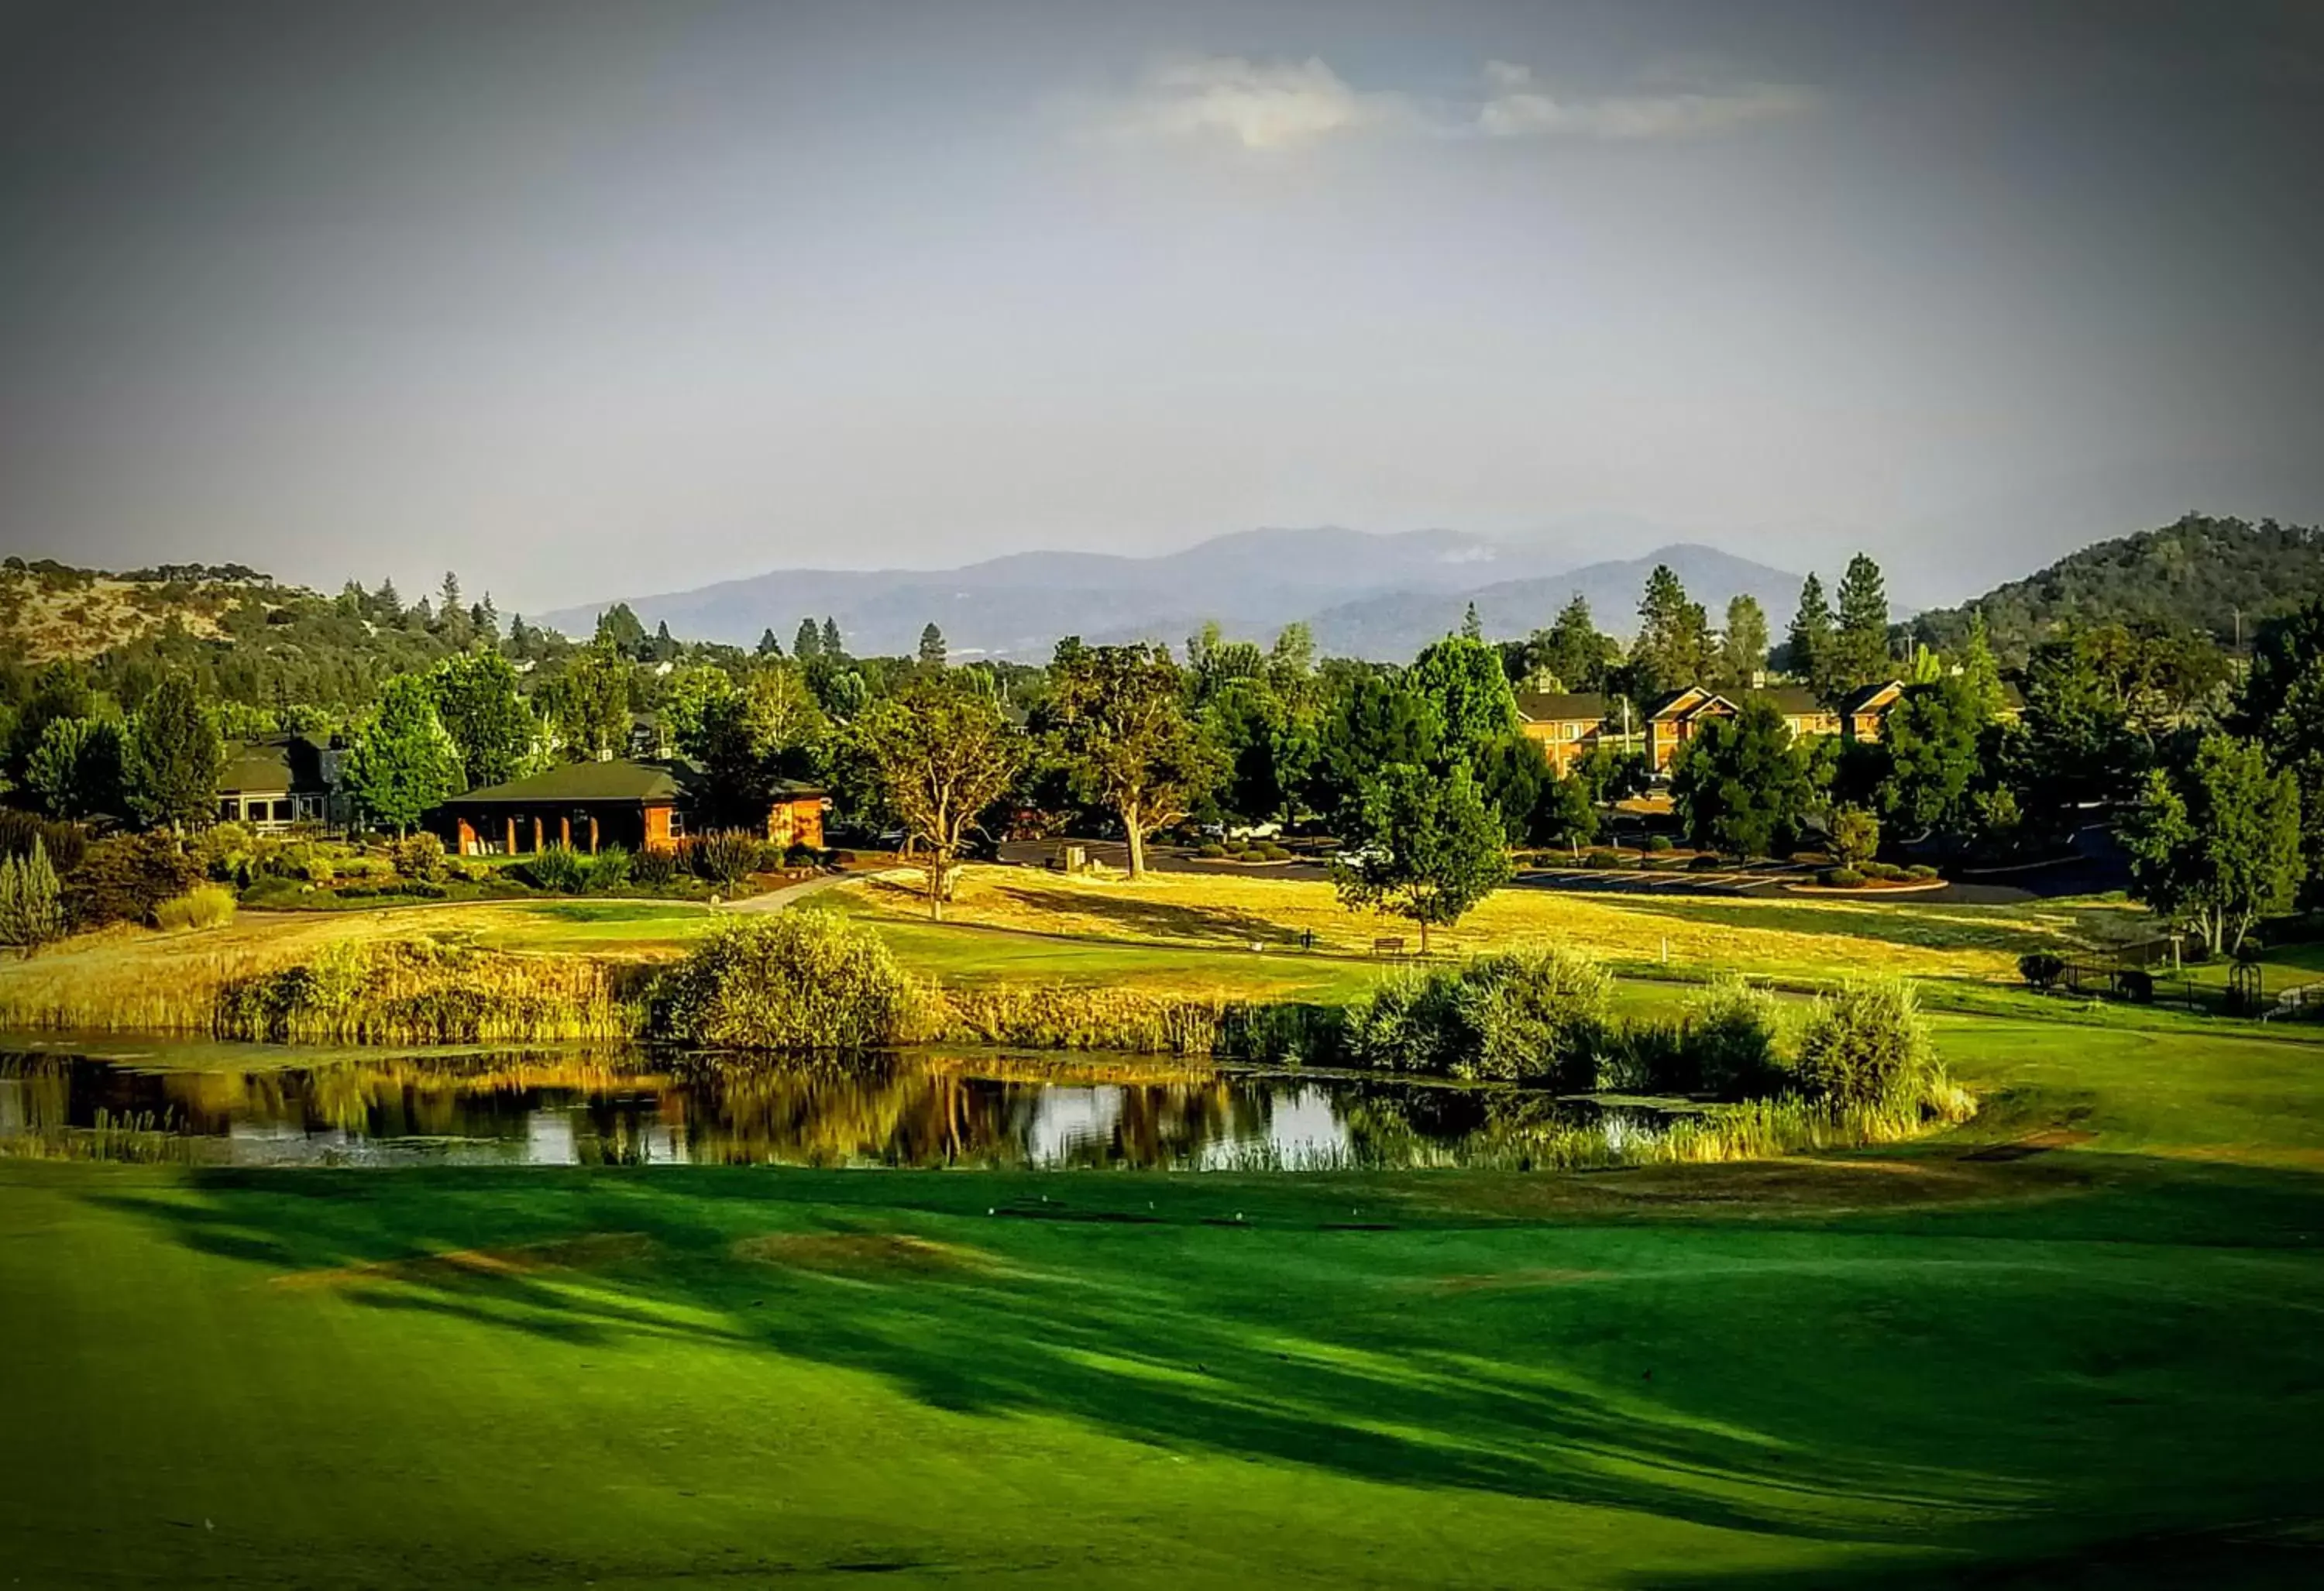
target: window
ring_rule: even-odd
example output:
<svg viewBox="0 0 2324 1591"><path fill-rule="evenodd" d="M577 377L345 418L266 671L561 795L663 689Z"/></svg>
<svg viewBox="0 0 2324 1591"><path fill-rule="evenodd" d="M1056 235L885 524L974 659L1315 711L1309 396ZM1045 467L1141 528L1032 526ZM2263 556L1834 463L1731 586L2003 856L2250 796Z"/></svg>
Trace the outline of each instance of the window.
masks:
<svg viewBox="0 0 2324 1591"><path fill-rule="evenodd" d="M217 811L217 822L229 823L239 821L241 814L241 805L238 797L227 796L220 799Z"/></svg>
<svg viewBox="0 0 2324 1591"><path fill-rule="evenodd" d="M293 803L290 798L275 799L272 804L272 820L279 823L289 823L293 821L294 808Z"/></svg>
<svg viewBox="0 0 2324 1591"><path fill-rule="evenodd" d="M687 832L686 826L685 814L682 810L674 807L669 810L669 832L672 840L684 838Z"/></svg>

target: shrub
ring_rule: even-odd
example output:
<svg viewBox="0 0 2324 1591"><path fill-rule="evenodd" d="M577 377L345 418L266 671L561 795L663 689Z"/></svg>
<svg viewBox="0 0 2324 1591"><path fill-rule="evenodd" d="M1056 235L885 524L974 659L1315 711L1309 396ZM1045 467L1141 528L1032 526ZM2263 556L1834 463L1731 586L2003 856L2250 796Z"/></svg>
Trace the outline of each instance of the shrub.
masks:
<svg viewBox="0 0 2324 1591"><path fill-rule="evenodd" d="M1682 1028L1675 1023L1640 1019L1625 1023L1608 1034L1600 1048L1594 1086L1606 1092L1642 1094L1690 1091Z"/></svg>
<svg viewBox="0 0 2324 1591"><path fill-rule="evenodd" d="M214 927L233 920L237 904L233 891L221 884L204 882L184 895L158 904L152 910L152 925L161 930L187 930Z"/></svg>
<svg viewBox="0 0 2324 1591"><path fill-rule="evenodd" d="M1260 848L1264 860L1271 861L1287 860L1293 854L1288 848L1278 843L1270 842Z"/></svg>
<svg viewBox="0 0 2324 1591"><path fill-rule="evenodd" d="M2040 992L2047 992L2056 985L2066 970L2066 963L2062 958L2052 952L2037 952L2021 955L2017 964L2021 976L2029 986Z"/></svg>
<svg viewBox="0 0 2324 1591"><path fill-rule="evenodd" d="M392 849L392 866L398 875L407 879L434 882L445 878L448 870L446 851L442 841L434 833L414 832L397 841Z"/></svg>
<svg viewBox="0 0 2324 1591"><path fill-rule="evenodd" d="M1866 865L1878 852L1880 839L1880 825L1875 814L1858 806L1842 806L1833 814L1830 828L1830 850L1835 864L1870 870Z"/></svg>
<svg viewBox="0 0 2324 1591"><path fill-rule="evenodd" d="M1895 864L1877 861L1867 861L1858 869L1867 878L1888 882L1901 881L1905 876L1903 869Z"/></svg>
<svg viewBox="0 0 2324 1591"><path fill-rule="evenodd" d="M355 854L343 858L336 863L338 874L342 878L377 880L388 879L395 876L395 867L385 858Z"/></svg>
<svg viewBox="0 0 2324 1591"><path fill-rule="evenodd" d="M784 865L793 868L805 868L821 865L822 854L816 848L802 841L791 843L782 853Z"/></svg>
<svg viewBox="0 0 2324 1591"><path fill-rule="evenodd" d="M1582 860L1585 868L1596 869L1618 869L1625 865L1625 860L1621 854L1616 851L1600 850L1587 852Z"/></svg>
<svg viewBox="0 0 2324 1591"><path fill-rule="evenodd" d="M675 851L667 848L656 849L650 848L634 855L629 863L629 878L633 885L651 890L667 890L678 880L681 870L680 858Z"/></svg>
<svg viewBox="0 0 2324 1591"><path fill-rule="evenodd" d="M300 880L320 887L327 887L337 876L336 863L330 854L321 847L305 842L293 842L272 853L264 862L264 870L275 876Z"/></svg>
<svg viewBox="0 0 2324 1591"><path fill-rule="evenodd" d="M711 832L698 838L690 848L689 859L695 872L706 882L731 888L759 868L765 841L747 831L729 829Z"/></svg>
<svg viewBox="0 0 2324 1591"><path fill-rule="evenodd" d="M1213 860L1223 859L1227 853L1224 845L1215 841L1203 843L1198 849L1196 853L1199 857Z"/></svg>
<svg viewBox="0 0 2324 1591"><path fill-rule="evenodd" d="M1705 872L1723 869L1729 865L1726 860L1713 854L1704 853L1691 858L1686 865L1689 871Z"/></svg>
<svg viewBox="0 0 2324 1591"><path fill-rule="evenodd" d="M533 854L520 868L525 880L540 889L558 894L577 894L585 891L589 882L586 860L570 847L552 842Z"/></svg>
<svg viewBox="0 0 2324 1591"><path fill-rule="evenodd" d="M1348 1056L1356 1064L1475 1080L1540 1081L1568 1088L1587 1088L1594 1080L1597 1052L1603 1039L1609 979L1596 961L1571 951L1554 949L1479 956L1457 969L1443 969L1385 982L1349 1008L1343 1035Z"/></svg>
<svg viewBox="0 0 2324 1591"><path fill-rule="evenodd" d="M87 832L76 823L46 820L30 813L13 808L0 807L0 856L28 858L37 842L45 851L50 866L60 876L69 875L80 866L88 846Z"/></svg>
<svg viewBox="0 0 2324 1591"><path fill-rule="evenodd" d="M42 839L35 833L28 852L21 857L12 853L0 857L0 944L29 951L60 935L66 924L58 879Z"/></svg>
<svg viewBox="0 0 2324 1591"><path fill-rule="evenodd" d="M1802 1035L1795 1070L1801 1092L1810 1099L1840 1106L1899 1110L1941 1103L1946 1092L1945 1080L1911 987L1899 980L1855 983L1816 1000Z"/></svg>
<svg viewBox="0 0 2324 1591"><path fill-rule="evenodd" d="M904 1036L917 990L875 931L825 912L806 908L776 915L725 918L655 988L653 1029L659 1035L691 1044L719 1047L775 1049L855 1049L891 1044Z"/></svg>
<svg viewBox="0 0 2324 1591"><path fill-rule="evenodd" d="M494 869L485 862L474 859L453 857L447 860L447 869L449 877L462 882L474 884L485 882L493 877Z"/></svg>
<svg viewBox="0 0 2324 1591"><path fill-rule="evenodd" d="M1864 875L1854 868L1836 867L1824 870L1819 877L1819 882L1826 887L1839 888L1854 888L1862 887L1866 881Z"/></svg>
<svg viewBox="0 0 2324 1591"><path fill-rule="evenodd" d="M1675 848L1673 840L1667 835L1656 833L1647 837L1645 845L1645 850L1653 853L1668 852Z"/></svg>
<svg viewBox="0 0 2324 1591"><path fill-rule="evenodd" d="M1784 1076L1776 1056L1778 1010L1773 996L1736 978L1721 979L1690 1003L1683 1020L1683 1045L1694 1088L1727 1100L1773 1093Z"/></svg>
<svg viewBox="0 0 2324 1591"><path fill-rule="evenodd" d="M170 835L158 832L114 838L87 846L81 865L62 882L61 899L67 919L76 929L88 929L121 922L146 923L159 905L186 893L202 878L199 867Z"/></svg>
<svg viewBox="0 0 2324 1591"><path fill-rule="evenodd" d="M1923 882L1935 880L1941 876L1939 869L1930 864L1917 863L1909 865L1904 870L1905 877L1913 881Z"/></svg>
<svg viewBox="0 0 2324 1591"><path fill-rule="evenodd" d="M2123 969L2114 973L2113 981L2116 993L2134 1003L2152 1004L2154 998L2154 983L2151 973L2140 969Z"/></svg>
<svg viewBox="0 0 2324 1591"><path fill-rule="evenodd" d="M586 886L591 891L604 892L620 888L630 881L633 867L633 857L624 847L614 845L604 847L586 861Z"/></svg>

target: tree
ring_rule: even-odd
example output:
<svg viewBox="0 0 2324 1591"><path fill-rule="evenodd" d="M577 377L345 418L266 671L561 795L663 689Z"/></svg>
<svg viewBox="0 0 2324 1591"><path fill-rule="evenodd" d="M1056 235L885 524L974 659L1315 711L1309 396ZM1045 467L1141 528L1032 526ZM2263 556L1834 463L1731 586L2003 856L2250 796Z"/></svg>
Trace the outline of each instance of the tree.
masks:
<svg viewBox="0 0 2324 1591"><path fill-rule="evenodd" d="M1449 637L1425 647L1406 675L1408 685L1434 705L1441 731L1440 755L1444 761L1472 759L1489 743L1517 730L1518 721L1514 694L1496 651L1477 639Z"/></svg>
<svg viewBox="0 0 2324 1591"><path fill-rule="evenodd" d="M734 692L708 694L702 704L700 726L694 741L705 770L709 805L716 821L735 826L756 826L764 823L777 781L812 773L827 725L823 713L797 667L780 664L757 667Z"/></svg>
<svg viewBox="0 0 2324 1591"><path fill-rule="evenodd" d="M822 654L822 633L812 618L802 618L795 636L792 651L793 657L801 664L808 663Z"/></svg>
<svg viewBox="0 0 2324 1591"><path fill-rule="evenodd" d="M1690 601L1676 575L1666 566L1658 564L1650 575L1638 608L1640 626L1630 654L1632 699L1643 712L1671 693L1705 679L1711 663L1707 616L1702 605Z"/></svg>
<svg viewBox="0 0 2324 1591"><path fill-rule="evenodd" d="M840 630L834 618L827 616L824 619L819 637L818 650L821 656L834 659L842 659L848 657L842 641Z"/></svg>
<svg viewBox="0 0 2324 1591"><path fill-rule="evenodd" d="M1693 844L1739 857L1771 854L1796 831L1814 796L1804 753L1794 741L1782 713L1765 699L1752 699L1735 715L1708 720L1686 743L1673 769L1671 795L1686 832Z"/></svg>
<svg viewBox="0 0 2324 1591"><path fill-rule="evenodd" d="M1888 653L1889 609L1881 570L1875 561L1861 552L1850 559L1837 593L1837 628L1832 638L1830 663L1818 686L1832 700L1858 686L1877 683L1894 676Z"/></svg>
<svg viewBox="0 0 2324 1591"><path fill-rule="evenodd" d="M438 720L459 753L465 788L480 788L506 782L523 771L532 758L539 725L518 691L518 676L512 665L498 652L482 651L447 658L429 677L431 697Z"/></svg>
<svg viewBox="0 0 2324 1591"><path fill-rule="evenodd" d="M2324 649L2310 657L2283 694L2282 703L2268 723L2267 748L2272 765L2292 773L2300 789L2307 878L2302 898L2311 906L2324 901Z"/></svg>
<svg viewBox="0 0 2324 1591"><path fill-rule="evenodd" d="M1250 821L1286 814L1299 770L1284 766L1288 716L1282 702L1262 678L1246 678L1231 681L1202 711L1202 725L1224 762L1224 778L1217 792L1226 811Z"/></svg>
<svg viewBox="0 0 2324 1591"><path fill-rule="evenodd" d="M2045 832L2062 833L2073 828L2084 808L2126 797L2137 789L2152 753L2131 723L2123 684L2107 660L2111 643L2100 631L2076 630L2034 648L2024 675L2025 708L2016 759L2026 816Z"/></svg>
<svg viewBox="0 0 2324 1591"><path fill-rule="evenodd" d="M1471 601L1467 605L1461 633L1462 639L1481 643L1484 639L1483 627L1475 602Z"/></svg>
<svg viewBox="0 0 2324 1591"><path fill-rule="evenodd" d="M1720 650L1720 675L1724 685L1737 688L1749 688L1765 666L1768 644L1768 625L1757 599L1748 593L1738 593L1729 601Z"/></svg>
<svg viewBox="0 0 2324 1591"><path fill-rule="evenodd" d="M1842 806L1832 814L1830 833L1830 849L1833 860L1843 868L1856 869L1877 856L1881 837L1879 822L1874 814L1861 807Z"/></svg>
<svg viewBox="0 0 2324 1591"><path fill-rule="evenodd" d="M1365 788L1355 860L1335 865L1335 882L1341 899L1351 908L1371 909L1408 919L1419 926L1421 953L1428 953L1430 928L1452 924L1511 876L1501 823L1465 765L1456 765L1448 777L1406 764L1382 768Z"/></svg>
<svg viewBox="0 0 2324 1591"><path fill-rule="evenodd" d="M1909 685L1886 715L1881 739L1889 766L1881 788L1880 805L1891 821L1922 832L1967 832L1972 823L1971 793L1984 771L1980 743L1990 720L1975 687L1962 676L1946 676L1931 684Z"/></svg>
<svg viewBox="0 0 2324 1591"><path fill-rule="evenodd" d="M1536 631L1527 648L1532 669L1555 682L1556 687L1578 693L1604 689L1608 671L1619 656L1618 645L1596 629L1587 598L1575 592L1547 630Z"/></svg>
<svg viewBox="0 0 2324 1591"><path fill-rule="evenodd" d="M936 624L932 621L925 626L920 635L918 648L918 663L923 668L940 670L945 667L947 649L944 636Z"/></svg>
<svg viewBox="0 0 2324 1591"><path fill-rule="evenodd" d="M1799 602L1785 639L1785 666L1788 673L1821 692L1832 660L1833 617L1820 578L1812 571L1803 581Z"/></svg>
<svg viewBox="0 0 2324 1591"><path fill-rule="evenodd" d="M2132 895L2161 915L2189 923L2214 953L2235 953L2259 916L2290 908L2302 873L2300 794L2292 772L2269 769L2263 749L2250 741L2216 734L2202 738L2190 763L2149 770L2144 802L2125 826L2124 840L2132 859Z"/></svg>
<svg viewBox="0 0 2324 1591"><path fill-rule="evenodd" d="M1552 779L1545 786L1536 808L1533 838L1541 842L1565 844L1576 850L1597 834L1600 822L1591 786L1581 777L1570 775Z"/></svg>
<svg viewBox="0 0 2324 1591"><path fill-rule="evenodd" d="M697 759L706 754L705 731L719 704L733 696L738 690L733 679L723 669L704 664L677 670L666 684L659 708L671 742L685 756Z"/></svg>
<svg viewBox="0 0 2324 1591"><path fill-rule="evenodd" d="M1046 705L1051 735L1083 798L1111 808L1121 819L1133 879L1145 875L1144 844L1147 835L1185 815L1194 803L1208 793L1219 774L1215 754L1186 716L1183 676L1165 647L1150 644L1087 648L1072 637L1058 644L1051 669L1051 695Z"/></svg>
<svg viewBox="0 0 2324 1591"><path fill-rule="evenodd" d="M647 634L640 620L626 602L618 602L601 613L597 621L592 644L609 648L629 658L640 657Z"/></svg>
<svg viewBox="0 0 2324 1591"><path fill-rule="evenodd" d="M177 828L202 823L215 812L217 782L224 756L220 738L187 675L172 673L150 694L132 725L124 748L124 783L128 803L136 815L149 826Z"/></svg>
<svg viewBox="0 0 2324 1591"><path fill-rule="evenodd" d="M461 752L438 715L429 679L403 675L389 681L369 722L359 730L343 766L343 780L370 821L405 834L430 811L464 787Z"/></svg>
<svg viewBox="0 0 2324 1591"><path fill-rule="evenodd" d="M1472 761L1481 795L1499 817L1506 839L1510 845L1525 844L1535 837L1536 818L1549 786L1555 782L1555 776L1539 742L1521 733L1512 733L1495 738L1479 749Z"/></svg>
<svg viewBox="0 0 2324 1591"><path fill-rule="evenodd" d="M899 695L874 704L849 731L871 770L885 807L904 825L923 859L930 915L940 922L956 860L984 811L1007 789L1019 760L1019 748L1004 717L990 699L931 674L908 683Z"/></svg>
<svg viewBox="0 0 2324 1591"><path fill-rule="evenodd" d="M783 656L782 648L770 626L764 629L754 650L754 655L761 658L779 658Z"/></svg>
<svg viewBox="0 0 2324 1591"><path fill-rule="evenodd" d="M1434 702L1400 677L1369 671L1351 677L1327 709L1321 722L1313 772L1307 788L1310 809L1330 814L1342 833L1352 829L1364 785L1379 769L1396 763L1425 768L1438 766L1444 737L1442 715Z"/></svg>
<svg viewBox="0 0 2324 1591"><path fill-rule="evenodd" d="M65 924L59 881L42 840L36 835L28 852L20 857L13 852L0 859L0 943L28 952L62 934Z"/></svg>
<svg viewBox="0 0 2324 1591"><path fill-rule="evenodd" d="M631 671L629 665L607 644L595 643L574 655L561 674L543 686L539 693L544 713L568 757L580 760L608 759L626 750L632 726Z"/></svg>
<svg viewBox="0 0 2324 1591"><path fill-rule="evenodd" d="M121 812L123 795L123 742L119 726L103 719L70 718L50 721L26 762L23 783L38 799L43 811L52 817L70 820Z"/></svg>
<svg viewBox="0 0 2324 1591"><path fill-rule="evenodd" d="M1997 717L2006 704L2006 693L1997 659L1990 645L1986 621L1981 612L1972 613L1966 638L1958 659L1958 672L1988 720Z"/></svg>

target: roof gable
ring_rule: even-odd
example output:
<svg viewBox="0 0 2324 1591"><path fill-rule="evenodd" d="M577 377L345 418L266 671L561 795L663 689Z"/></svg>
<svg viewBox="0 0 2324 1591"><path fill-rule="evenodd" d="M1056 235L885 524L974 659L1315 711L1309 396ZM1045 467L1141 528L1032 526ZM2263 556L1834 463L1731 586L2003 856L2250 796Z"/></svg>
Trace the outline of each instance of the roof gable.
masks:
<svg viewBox="0 0 2324 1591"><path fill-rule="evenodd" d="M563 764L525 777L473 790L452 797L452 803L502 804L605 801L672 805L687 793L695 780L694 771L681 764L617 759Z"/></svg>
<svg viewBox="0 0 2324 1591"><path fill-rule="evenodd" d="M1525 692L1517 694L1516 702L1520 719L1532 722L1600 722L1609 716L1611 705L1608 697L1599 694Z"/></svg>

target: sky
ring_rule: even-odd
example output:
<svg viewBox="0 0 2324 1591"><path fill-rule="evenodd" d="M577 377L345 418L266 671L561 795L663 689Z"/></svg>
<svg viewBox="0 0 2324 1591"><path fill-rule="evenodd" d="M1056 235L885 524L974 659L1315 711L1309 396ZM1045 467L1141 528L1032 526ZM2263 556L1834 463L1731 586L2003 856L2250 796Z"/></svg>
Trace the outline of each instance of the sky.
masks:
<svg viewBox="0 0 2324 1591"><path fill-rule="evenodd" d="M1599 558L1690 538L1796 569L1871 550L1900 598L1945 601L2188 510L2324 519L2324 8L2304 4L1600 3L727 4L0 0L0 550L106 566L239 560L302 582L431 587L447 566L508 613L790 567L940 566L1037 547L1155 553L1253 526L1448 527Z"/></svg>

